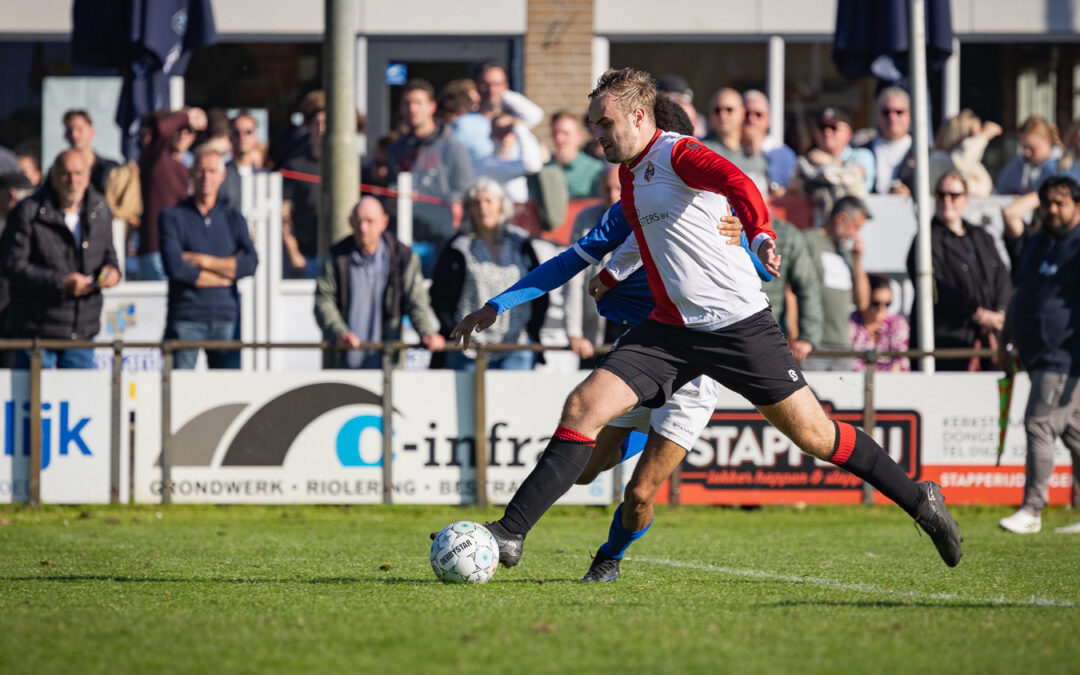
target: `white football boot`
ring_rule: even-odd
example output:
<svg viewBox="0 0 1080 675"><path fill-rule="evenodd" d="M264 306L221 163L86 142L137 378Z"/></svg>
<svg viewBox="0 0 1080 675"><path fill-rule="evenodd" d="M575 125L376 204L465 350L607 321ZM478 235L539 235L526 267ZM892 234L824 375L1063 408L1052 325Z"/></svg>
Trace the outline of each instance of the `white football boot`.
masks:
<svg viewBox="0 0 1080 675"><path fill-rule="evenodd" d="M1080 534L1080 521L1077 522L1070 525L1059 527L1055 529L1055 533L1060 534Z"/></svg>

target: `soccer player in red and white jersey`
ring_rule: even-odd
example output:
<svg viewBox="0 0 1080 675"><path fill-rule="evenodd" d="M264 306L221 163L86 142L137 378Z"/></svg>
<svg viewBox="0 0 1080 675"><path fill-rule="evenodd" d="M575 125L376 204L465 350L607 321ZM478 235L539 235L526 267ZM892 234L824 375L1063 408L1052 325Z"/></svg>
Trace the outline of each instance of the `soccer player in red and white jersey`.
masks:
<svg viewBox="0 0 1080 675"><path fill-rule="evenodd" d="M692 138L658 131L652 114L656 90L650 74L628 68L605 72L590 95L589 120L609 162L621 163L622 207L632 228L657 307L647 320L626 332L592 374L569 394L558 426L538 463L511 500L504 515L492 528L502 551L520 556L521 538L549 506L571 486L587 460L596 434L608 422L639 404L657 408L681 385L703 373L745 397L776 427L807 453L852 472L901 506L929 534L943 560L952 567L960 561L962 536L946 508L938 484L912 481L871 437L851 425L830 419L806 383L771 313L749 258L735 247L726 246L716 230L716 194L725 196L742 223L754 250L770 272L777 272L780 262L764 203L752 181L731 164ZM613 530L606 551L635 540L652 523L654 493L682 459L682 455L645 452L635 470L634 485L623 498L621 532ZM593 566L604 564L602 549Z"/></svg>

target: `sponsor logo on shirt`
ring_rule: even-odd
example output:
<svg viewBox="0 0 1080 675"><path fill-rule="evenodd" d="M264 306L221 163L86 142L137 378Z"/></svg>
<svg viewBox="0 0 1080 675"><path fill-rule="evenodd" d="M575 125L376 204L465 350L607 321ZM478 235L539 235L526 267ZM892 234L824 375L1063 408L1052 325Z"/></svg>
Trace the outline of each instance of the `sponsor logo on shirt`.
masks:
<svg viewBox="0 0 1080 675"><path fill-rule="evenodd" d="M659 212L661 213L638 214L638 219L641 226L643 226L666 221L669 216L669 212Z"/></svg>

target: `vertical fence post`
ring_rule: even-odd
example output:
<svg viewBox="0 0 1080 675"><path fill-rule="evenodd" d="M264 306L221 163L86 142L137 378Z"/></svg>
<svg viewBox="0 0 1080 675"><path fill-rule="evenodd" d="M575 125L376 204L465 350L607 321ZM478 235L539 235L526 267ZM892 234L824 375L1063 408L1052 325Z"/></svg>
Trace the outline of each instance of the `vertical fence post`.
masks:
<svg viewBox="0 0 1080 675"><path fill-rule="evenodd" d="M28 497L30 506L38 509L41 504L40 494L41 490L40 480L41 476L42 448L42 398L41 393L42 353L37 338L34 338L30 356L29 387L30 422L29 440L30 444L29 491Z"/></svg>
<svg viewBox="0 0 1080 675"><path fill-rule="evenodd" d="M392 380L395 352L393 342L387 341L383 343L382 366L383 383L382 392L382 462L383 502L388 505L393 503L392 489L393 485L392 456L392 416L393 412L392 397Z"/></svg>
<svg viewBox="0 0 1080 675"><path fill-rule="evenodd" d="M612 478L613 482L611 494L611 504L616 506L621 503L623 495L623 463L619 462L612 470Z"/></svg>
<svg viewBox="0 0 1080 675"><path fill-rule="evenodd" d="M681 473L682 463L680 462L673 471L669 479L669 505L672 507L678 507L681 503Z"/></svg>
<svg viewBox="0 0 1080 675"><path fill-rule="evenodd" d="M875 350L871 349L864 354L864 398L863 427L866 434L872 437L876 420L876 416L874 400L874 382L877 356ZM869 483L864 481L862 485L862 504L868 506L873 504L874 496L874 487Z"/></svg>
<svg viewBox="0 0 1080 675"><path fill-rule="evenodd" d="M161 453L160 457L161 475L161 504L169 504L172 500L171 461L172 432L171 417L171 379L173 364L173 345L171 340L165 340L162 345L161 407Z"/></svg>
<svg viewBox="0 0 1080 675"><path fill-rule="evenodd" d="M115 504L120 502L121 474L121 437L122 415L122 355L123 345L120 340L115 340L112 344L113 351L111 393L112 397L111 418L111 456L110 460L111 472L110 502Z"/></svg>
<svg viewBox="0 0 1080 675"><path fill-rule="evenodd" d="M474 448L476 493L477 506L481 508L487 508L489 504L486 487L487 483L486 424L486 394L485 385L488 360L488 354L483 344L478 344L476 361L474 393L475 427L475 444Z"/></svg>

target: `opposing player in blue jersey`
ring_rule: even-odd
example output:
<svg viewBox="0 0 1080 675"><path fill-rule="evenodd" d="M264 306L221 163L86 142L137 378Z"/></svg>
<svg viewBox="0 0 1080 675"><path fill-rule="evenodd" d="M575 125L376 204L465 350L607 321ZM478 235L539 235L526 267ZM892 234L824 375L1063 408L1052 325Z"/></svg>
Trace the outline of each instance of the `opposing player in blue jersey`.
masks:
<svg viewBox="0 0 1080 675"><path fill-rule="evenodd" d="M602 471L610 468L648 447L650 451L682 459L711 417L720 388L715 380L701 376L674 393L663 407L656 409L640 407L611 422L597 435L596 444L586 465L574 482L587 485ZM597 225L570 248L544 264L461 321L451 334L451 340L462 339L467 347L472 330L480 331L491 325L499 314L564 284L572 277L601 260L632 235L620 203L616 203L604 213ZM520 531L524 512L542 513L562 495L548 490L519 490L507 507L508 517L518 526L515 532L499 521L487 524L500 542L500 562L505 566L516 565L520 557L524 536L535 523L526 521L525 532ZM605 294L597 304L598 312L607 319L626 324L638 324L653 310L654 304L643 270L639 270ZM600 549L583 581L613 581L617 578L619 563L630 543L644 535L646 530L635 531L624 528L621 507L614 514L608 540ZM679 106L662 97L657 100L655 111L659 128L684 133L692 133L690 120ZM748 244L735 217L727 217L719 226L721 235L729 238L728 244L741 244L746 248L761 278L769 281L772 277L757 257L749 253ZM626 489L655 493L660 484L640 485L643 480L655 484L656 477L644 478L635 474ZM523 510L520 503L524 498L532 502ZM643 444L638 432L649 433ZM542 508L536 509L537 498Z"/></svg>

